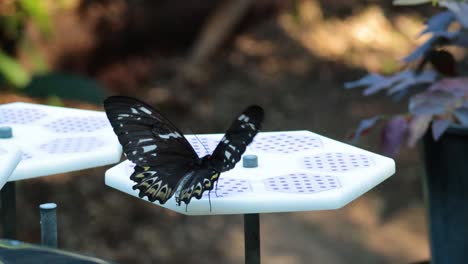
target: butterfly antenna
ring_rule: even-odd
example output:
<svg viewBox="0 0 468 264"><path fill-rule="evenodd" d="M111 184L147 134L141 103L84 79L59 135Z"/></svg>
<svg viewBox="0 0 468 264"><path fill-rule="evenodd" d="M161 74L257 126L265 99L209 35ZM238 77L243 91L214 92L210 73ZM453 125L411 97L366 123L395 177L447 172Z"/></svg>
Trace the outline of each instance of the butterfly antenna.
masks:
<svg viewBox="0 0 468 264"><path fill-rule="evenodd" d="M195 137L198 141L203 147L205 149L206 153L210 154L209 149L208 151L207 145L206 147L203 143L194 132L192 129L189 129L189 130Z"/></svg>

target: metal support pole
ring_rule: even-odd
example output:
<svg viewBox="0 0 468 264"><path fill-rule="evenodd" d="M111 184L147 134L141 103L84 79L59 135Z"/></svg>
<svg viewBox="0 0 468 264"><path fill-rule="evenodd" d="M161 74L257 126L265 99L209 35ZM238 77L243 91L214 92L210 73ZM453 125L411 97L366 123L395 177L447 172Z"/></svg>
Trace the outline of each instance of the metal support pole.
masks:
<svg viewBox="0 0 468 264"><path fill-rule="evenodd" d="M16 239L16 193L15 182L11 181L6 183L3 187L0 192L1 204L1 218L3 230L3 234L2 238L11 239Z"/></svg>
<svg viewBox="0 0 468 264"><path fill-rule="evenodd" d="M245 252L245 264L260 264L260 230L259 213L253 214L244 214L244 230ZM243 158L243 168L254 168L258 167L258 157L255 155L244 155Z"/></svg>
<svg viewBox="0 0 468 264"><path fill-rule="evenodd" d="M41 245L49 247L57 248L57 218L56 211L57 205L54 203L46 203L40 205L40 214L41 236Z"/></svg>
<svg viewBox="0 0 468 264"><path fill-rule="evenodd" d="M16 239L16 193L15 182L11 181L6 183L0 191L1 214L1 218L3 230L3 238L10 239ZM8 139L13 137L13 131L11 127L0 127L0 139Z"/></svg>
<svg viewBox="0 0 468 264"><path fill-rule="evenodd" d="M244 229L245 251L245 264L260 264L260 231L259 214L244 214Z"/></svg>

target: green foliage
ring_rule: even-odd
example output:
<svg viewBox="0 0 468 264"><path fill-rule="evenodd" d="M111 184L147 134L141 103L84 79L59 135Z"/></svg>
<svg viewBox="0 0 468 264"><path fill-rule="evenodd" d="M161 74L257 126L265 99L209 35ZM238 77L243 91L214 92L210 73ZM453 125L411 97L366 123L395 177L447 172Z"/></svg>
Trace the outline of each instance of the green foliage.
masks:
<svg viewBox="0 0 468 264"><path fill-rule="evenodd" d="M70 1L63 0L51 2L32 0L16 0L5 2L0 1L0 39L4 38L14 44L14 50L7 53L5 48L0 42L0 88L7 85L17 89L29 96L47 98L47 102L52 105L63 105L62 99L79 100L100 104L104 100L105 96L104 90L98 83L93 80L76 75L63 73L50 73L49 67L44 58L30 38L25 30L26 26L32 25L40 32L43 37L47 37L53 34L52 19L52 7L59 7L59 9L70 8ZM30 69L26 69L15 56L16 50L25 56L31 67Z"/></svg>
<svg viewBox="0 0 468 264"><path fill-rule="evenodd" d="M0 73L5 81L17 87L23 87L29 83L31 79L30 74L23 68L19 62L10 56L0 50Z"/></svg>
<svg viewBox="0 0 468 264"><path fill-rule="evenodd" d="M41 72L48 68L36 49L29 40L25 30L26 24L33 24L44 36L49 35L52 31L52 18L49 10L46 5L46 1L26 0L13 1L0 3L1 7L5 10L4 13L0 13L0 31L5 39L17 45L17 48L24 49L26 54L33 63L34 68L30 70L25 69L14 56L14 51L6 51L4 47L0 46L0 75L5 82L11 86L17 88L22 88L29 83L32 74L39 68Z"/></svg>
<svg viewBox="0 0 468 264"><path fill-rule="evenodd" d="M48 98L48 100L54 104L58 104L62 103L58 99L64 99L85 101L97 104L101 104L104 99L105 99L106 95L103 88L94 80L77 75L65 73L48 73L50 74L37 75L33 77L31 82L23 89L24 93L30 96Z"/></svg>
<svg viewBox="0 0 468 264"><path fill-rule="evenodd" d="M25 18L32 21L36 25L38 26L39 30L43 33L50 33L52 28L51 23L51 16L43 1L31 0L19 0L18 2L21 8L25 14Z"/></svg>

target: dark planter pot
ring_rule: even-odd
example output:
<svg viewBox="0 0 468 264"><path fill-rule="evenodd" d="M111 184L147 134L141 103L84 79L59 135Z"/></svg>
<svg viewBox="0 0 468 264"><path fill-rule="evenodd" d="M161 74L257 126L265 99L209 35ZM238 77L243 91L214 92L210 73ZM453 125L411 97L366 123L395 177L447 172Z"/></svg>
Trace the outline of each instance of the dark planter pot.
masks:
<svg viewBox="0 0 468 264"><path fill-rule="evenodd" d="M432 139L431 133L427 133L424 137L424 153L426 172L426 176L424 179L424 187L428 206L430 245L432 259L431 264L459 264L468 263L468 127L461 127L453 126L448 129L437 142Z"/></svg>

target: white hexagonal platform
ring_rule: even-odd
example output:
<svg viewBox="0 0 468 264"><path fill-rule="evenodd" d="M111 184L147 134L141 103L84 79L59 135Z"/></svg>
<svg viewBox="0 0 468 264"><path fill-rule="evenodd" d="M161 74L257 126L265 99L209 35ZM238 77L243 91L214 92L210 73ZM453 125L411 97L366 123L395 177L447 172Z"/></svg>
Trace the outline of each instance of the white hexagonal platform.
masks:
<svg viewBox="0 0 468 264"><path fill-rule="evenodd" d="M0 105L0 126L8 126L13 128L13 138L3 140L13 143L21 148L22 152L21 161L8 181L18 180L67 172L96 167L117 163L121 157L121 147L104 112L57 107L26 103L12 103Z"/></svg>
<svg viewBox="0 0 468 264"><path fill-rule="evenodd" d="M188 207L176 205L174 197L162 206L180 213L190 215L265 213L270 212L282 212L338 209L355 199L394 174L396 165L392 159L363 150L319 135L308 131L292 131L288 132L265 132L259 133L248 147L244 155L253 154L258 156L259 166L255 168L243 168L240 161L233 170L221 174L216 193L211 190L210 197L212 206L210 211L207 191L200 200L192 199ZM131 188L135 183L128 178L133 171L133 163L125 161L108 170L105 177L107 185L134 196L138 198L138 191ZM200 156L211 153L223 135L218 134L187 136L189 141ZM156 200L155 204L161 206Z"/></svg>
<svg viewBox="0 0 468 264"><path fill-rule="evenodd" d="M16 146L10 143L5 141L4 139L0 139L0 190L8 180L10 176L20 161L21 157L21 153L20 149Z"/></svg>

